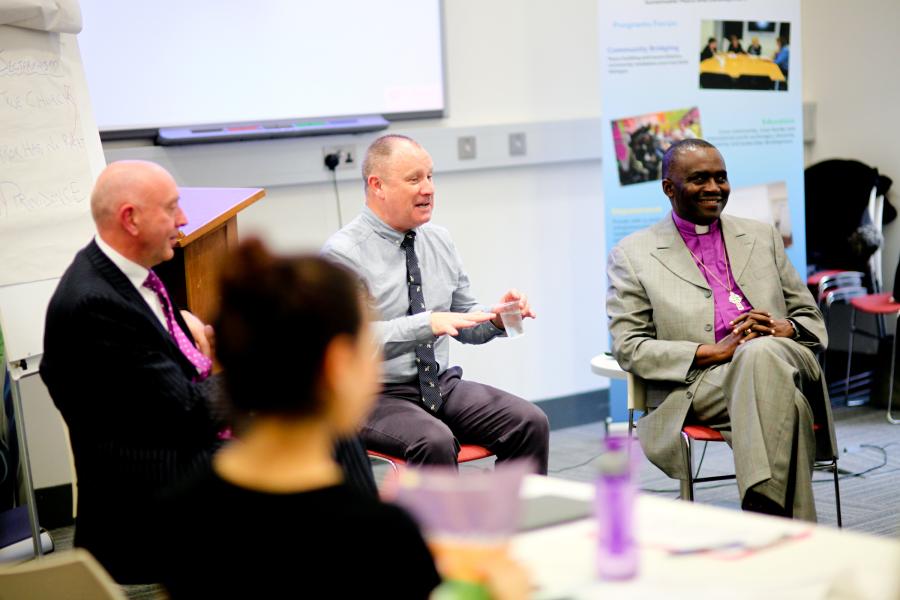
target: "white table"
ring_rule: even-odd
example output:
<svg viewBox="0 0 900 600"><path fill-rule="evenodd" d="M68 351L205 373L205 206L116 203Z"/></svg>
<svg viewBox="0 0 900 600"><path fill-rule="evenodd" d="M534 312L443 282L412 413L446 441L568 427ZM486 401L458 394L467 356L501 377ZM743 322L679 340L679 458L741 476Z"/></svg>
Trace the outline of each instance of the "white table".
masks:
<svg viewBox="0 0 900 600"><path fill-rule="evenodd" d="M646 411L646 389L642 380L634 375L623 370L612 356L603 353L591 358L591 369L594 374L614 379L624 379L627 383L628 430L633 426L634 410Z"/></svg>
<svg viewBox="0 0 900 600"><path fill-rule="evenodd" d="M611 356L604 353L591 358L591 370L594 374L607 377L613 379L627 379L627 373L620 367L615 359Z"/></svg>
<svg viewBox="0 0 900 600"><path fill-rule="evenodd" d="M595 576L595 526L592 518L517 535L512 544L513 555L527 566L538 588L535 598L615 599L648 598L733 599L807 599L828 598L881 600L900 597L900 542L888 539L821 526L646 495L639 496L636 519L641 558L639 577L627 582L599 582ZM527 478L522 495L528 497L551 494L587 500L593 499L593 486L583 483L536 476ZM744 556L722 551L676 556L667 549L717 545L723 540L740 540L752 543L785 535L792 538Z"/></svg>

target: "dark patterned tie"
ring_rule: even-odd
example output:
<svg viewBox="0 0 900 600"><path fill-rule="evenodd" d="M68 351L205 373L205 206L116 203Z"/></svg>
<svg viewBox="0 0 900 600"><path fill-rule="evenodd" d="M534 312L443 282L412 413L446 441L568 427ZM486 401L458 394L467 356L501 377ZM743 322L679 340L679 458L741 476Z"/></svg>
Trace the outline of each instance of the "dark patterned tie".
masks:
<svg viewBox="0 0 900 600"><path fill-rule="evenodd" d="M441 408L443 401L438 379L438 365L436 361L432 342L418 344L415 350L417 370L422 401L426 409L436 414ZM408 295L410 304L409 315L421 313L426 310L422 286L422 280L414 245L416 235L414 231L408 231L401 244L406 254Z"/></svg>

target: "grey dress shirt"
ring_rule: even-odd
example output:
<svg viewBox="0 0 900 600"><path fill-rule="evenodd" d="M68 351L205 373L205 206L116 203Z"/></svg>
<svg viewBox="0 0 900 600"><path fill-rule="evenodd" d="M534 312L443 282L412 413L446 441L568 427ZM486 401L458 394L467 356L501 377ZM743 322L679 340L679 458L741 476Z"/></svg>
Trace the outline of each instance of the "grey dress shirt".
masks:
<svg viewBox="0 0 900 600"><path fill-rule="evenodd" d="M434 337L431 327L431 312L467 312L490 309L478 303L471 293L469 279L464 270L461 259L446 229L429 223L415 229L416 233L415 249L421 271L423 290L427 311L410 316L406 272L405 251L399 246L405 233L396 231L378 218L369 208L365 207L360 215L328 239L322 250L322 254L352 269L364 280L372 296L379 320L375 322L376 335L383 347L384 359L382 379L386 383L402 383L417 379L414 350L417 344L432 343L441 374L447 369L449 358L448 335ZM488 321L473 327L460 330L456 339L464 343L481 344L505 333Z"/></svg>

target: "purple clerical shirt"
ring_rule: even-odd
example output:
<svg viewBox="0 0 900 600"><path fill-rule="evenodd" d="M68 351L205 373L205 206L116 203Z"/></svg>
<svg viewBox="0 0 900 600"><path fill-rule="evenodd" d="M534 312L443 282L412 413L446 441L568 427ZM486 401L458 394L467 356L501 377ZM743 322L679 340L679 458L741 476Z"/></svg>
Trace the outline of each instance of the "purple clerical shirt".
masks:
<svg viewBox="0 0 900 600"><path fill-rule="evenodd" d="M715 338L717 342L730 333L729 322L752 308L734 278L729 263L718 219L708 226L696 225L677 216L673 210L672 215L675 224L688 249L693 253L693 257L713 293L715 312ZM729 289L741 297L742 310L729 301Z"/></svg>

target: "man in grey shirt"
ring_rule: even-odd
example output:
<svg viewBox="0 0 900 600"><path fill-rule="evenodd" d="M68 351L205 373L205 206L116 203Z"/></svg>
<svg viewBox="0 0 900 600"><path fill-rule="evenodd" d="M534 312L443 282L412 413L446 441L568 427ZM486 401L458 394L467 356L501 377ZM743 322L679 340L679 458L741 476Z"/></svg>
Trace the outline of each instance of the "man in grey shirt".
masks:
<svg viewBox="0 0 900 600"><path fill-rule="evenodd" d="M411 465L430 464L456 465L459 443L479 444L491 450L500 461L523 457L533 457L540 473L547 473L549 427L546 415L534 404L496 388L462 379L462 368L449 366L449 335L464 343L482 344L505 334L499 316L478 305L471 293L468 276L447 230L429 223L434 205L431 156L415 141L402 135L386 135L374 141L367 152L362 171L366 187L366 205L363 212L326 242L322 253L357 271L367 285L380 320L374 323L384 351L383 386L378 403L361 434L367 448L403 458ZM510 289L499 302L519 301L523 317L535 317L524 294Z"/></svg>

